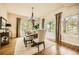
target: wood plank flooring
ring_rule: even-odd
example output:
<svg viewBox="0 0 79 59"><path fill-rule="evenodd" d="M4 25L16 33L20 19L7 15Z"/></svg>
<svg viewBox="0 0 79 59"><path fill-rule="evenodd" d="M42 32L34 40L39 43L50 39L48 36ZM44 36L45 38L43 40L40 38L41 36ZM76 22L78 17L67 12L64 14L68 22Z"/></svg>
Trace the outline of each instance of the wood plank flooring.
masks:
<svg viewBox="0 0 79 59"><path fill-rule="evenodd" d="M6 45L1 47L0 50L0 55L13 55L14 53L15 48L16 40L14 37L12 40L11 38L9 44Z"/></svg>
<svg viewBox="0 0 79 59"><path fill-rule="evenodd" d="M44 50L38 53L34 54L35 55L79 55L79 51L76 51L61 45L55 44L57 45L50 46L52 47L47 48ZM14 39L11 39L9 44L4 46L0 49L0 55L13 55L14 53L16 41L16 38L12 38ZM56 42L51 42L54 43Z"/></svg>
<svg viewBox="0 0 79 59"><path fill-rule="evenodd" d="M78 55L79 53L79 51L75 51L66 47L65 47L57 44L53 46L40 52L35 54L36 55Z"/></svg>

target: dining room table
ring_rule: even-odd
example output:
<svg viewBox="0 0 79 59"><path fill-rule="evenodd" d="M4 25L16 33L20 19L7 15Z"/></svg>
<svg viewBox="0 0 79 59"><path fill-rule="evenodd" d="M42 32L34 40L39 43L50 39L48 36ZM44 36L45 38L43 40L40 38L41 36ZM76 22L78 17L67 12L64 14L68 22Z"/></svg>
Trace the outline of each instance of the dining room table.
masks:
<svg viewBox="0 0 79 59"><path fill-rule="evenodd" d="M26 33L24 39L25 47L27 47L28 42L32 42L29 44L33 43L34 39L38 38L38 33L34 31L35 32L30 32ZM26 36L26 34L27 34L27 35Z"/></svg>

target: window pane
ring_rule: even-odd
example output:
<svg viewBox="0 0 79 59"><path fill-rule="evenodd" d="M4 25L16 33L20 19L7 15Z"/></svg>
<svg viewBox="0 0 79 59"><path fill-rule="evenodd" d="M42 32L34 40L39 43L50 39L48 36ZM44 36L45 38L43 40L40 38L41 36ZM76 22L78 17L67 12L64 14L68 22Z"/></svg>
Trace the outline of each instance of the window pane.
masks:
<svg viewBox="0 0 79 59"><path fill-rule="evenodd" d="M77 45L79 46L79 40L78 35L79 37L78 30L78 25L79 21L78 20L78 16L76 15L72 16L70 16L63 19L62 22L62 41L68 43L72 44Z"/></svg>

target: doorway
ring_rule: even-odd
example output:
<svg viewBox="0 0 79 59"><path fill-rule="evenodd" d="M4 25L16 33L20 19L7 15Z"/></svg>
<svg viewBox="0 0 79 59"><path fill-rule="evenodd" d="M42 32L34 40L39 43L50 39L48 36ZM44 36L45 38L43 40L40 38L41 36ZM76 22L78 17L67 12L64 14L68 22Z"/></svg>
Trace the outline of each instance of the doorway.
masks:
<svg viewBox="0 0 79 59"><path fill-rule="evenodd" d="M16 37L20 37L20 24L21 18L16 18Z"/></svg>

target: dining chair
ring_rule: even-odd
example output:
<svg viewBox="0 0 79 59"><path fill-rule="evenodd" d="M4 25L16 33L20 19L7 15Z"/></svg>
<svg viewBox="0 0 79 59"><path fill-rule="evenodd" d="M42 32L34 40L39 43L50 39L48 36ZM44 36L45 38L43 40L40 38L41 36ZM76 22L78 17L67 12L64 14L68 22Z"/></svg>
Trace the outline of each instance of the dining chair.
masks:
<svg viewBox="0 0 79 59"><path fill-rule="evenodd" d="M27 46L27 44L31 44L33 41L33 36L28 34L29 33L25 33L24 42L26 48ZM28 43L29 42L31 43Z"/></svg>
<svg viewBox="0 0 79 59"><path fill-rule="evenodd" d="M45 38L46 30L38 30L38 38L37 39L33 39L33 43L32 47L36 46L37 48L38 46L38 53L39 51L39 47L42 43L43 44L45 50Z"/></svg>

